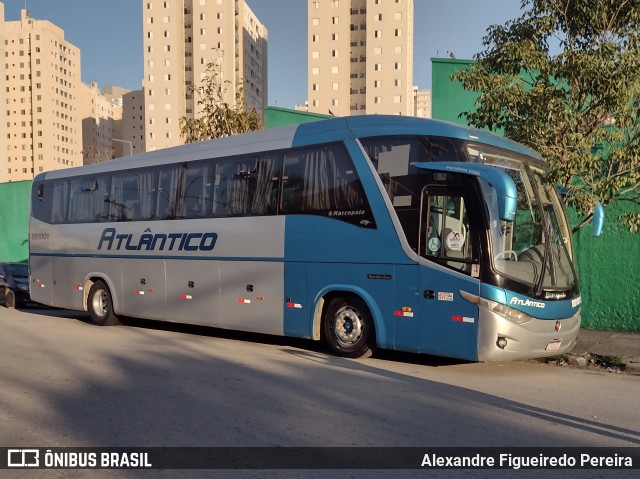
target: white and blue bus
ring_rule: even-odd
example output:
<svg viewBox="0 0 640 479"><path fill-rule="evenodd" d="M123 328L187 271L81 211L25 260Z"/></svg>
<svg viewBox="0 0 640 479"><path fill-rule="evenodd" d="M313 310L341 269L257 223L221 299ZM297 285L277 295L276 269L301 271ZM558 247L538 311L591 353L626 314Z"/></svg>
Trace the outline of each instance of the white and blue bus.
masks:
<svg viewBox="0 0 640 479"><path fill-rule="evenodd" d="M366 115L334 119L257 132L151 152L98 164L43 173L34 179L30 223L30 279L32 300L56 307L87 311L95 325L116 324L119 315L326 341L333 352L344 357L363 357L380 348L483 361L539 357L561 354L574 346L580 326L581 300L566 217L555 189L543 182L545 162L534 152L508 139L458 125L408 117Z"/></svg>

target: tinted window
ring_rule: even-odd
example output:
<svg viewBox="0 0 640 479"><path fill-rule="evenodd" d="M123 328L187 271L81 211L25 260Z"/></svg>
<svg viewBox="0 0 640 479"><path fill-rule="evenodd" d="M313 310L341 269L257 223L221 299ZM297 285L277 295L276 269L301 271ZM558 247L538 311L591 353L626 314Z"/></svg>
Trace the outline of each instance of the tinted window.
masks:
<svg viewBox="0 0 640 479"><path fill-rule="evenodd" d="M282 181L281 211L285 214L320 214L362 225L373 227L373 218L357 173L344 147L340 144L288 151L284 158L284 167Z"/></svg>
<svg viewBox="0 0 640 479"><path fill-rule="evenodd" d="M315 147L152 167L56 181L46 183L44 189L33 186L34 215L44 216L54 223L141 221L252 215L307 214L323 215L366 227L375 227L371 211L358 176L344 145L339 143ZM51 213L45 212L41 204L51 205ZM48 199L39 200L43 193Z"/></svg>

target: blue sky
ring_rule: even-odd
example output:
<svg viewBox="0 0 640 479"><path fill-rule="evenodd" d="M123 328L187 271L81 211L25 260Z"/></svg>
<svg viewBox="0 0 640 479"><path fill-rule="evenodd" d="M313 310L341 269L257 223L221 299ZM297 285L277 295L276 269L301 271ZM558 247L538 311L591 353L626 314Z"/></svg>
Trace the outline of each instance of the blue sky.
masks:
<svg viewBox="0 0 640 479"><path fill-rule="evenodd" d="M65 30L65 39L81 49L82 81L86 83L97 82L101 88L108 85L116 85L131 89L140 89L143 75L142 20L143 0L26 0L31 17L50 21ZM436 56L447 57L450 51L458 58L471 58L483 49L481 41L490 25L501 24L520 15L520 0L414 0L414 83L421 89L431 89L431 76L430 59ZM247 0L248 4L269 32L268 56L269 105L290 108L305 101L307 94L307 0ZM20 11L25 5L25 0L4 0L6 22L20 19Z"/></svg>

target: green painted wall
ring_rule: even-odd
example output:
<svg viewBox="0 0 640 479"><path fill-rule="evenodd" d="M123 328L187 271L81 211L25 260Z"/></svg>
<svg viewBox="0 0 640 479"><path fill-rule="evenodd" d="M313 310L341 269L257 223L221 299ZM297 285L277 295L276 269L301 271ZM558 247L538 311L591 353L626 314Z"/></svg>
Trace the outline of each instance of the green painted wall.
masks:
<svg viewBox="0 0 640 479"><path fill-rule="evenodd" d="M619 225L618 217L623 213L634 211L632 206L613 205L606 208L606 220L603 235L597 238L592 237L589 226L573 235L575 253L583 300L582 313L583 325L589 328L640 331L640 234L633 234ZM432 118L467 124L460 116L462 112L472 110L478 94L464 90L461 84L450 80L451 74L470 65L473 60L456 60L433 58L432 63ZM569 212L571 224L578 224L578 218L575 212Z"/></svg>
<svg viewBox="0 0 640 479"><path fill-rule="evenodd" d="M634 331L640 332L640 269L640 234L633 234L619 224L618 218L621 214L632 212L632 207L621 204L615 204L606 208L606 218L604 232L600 237L593 238L589 227L584 228L573 236L583 300L583 325L589 328ZM570 213L570 221L574 224L578 222L576 213Z"/></svg>
<svg viewBox="0 0 640 479"><path fill-rule="evenodd" d="M31 181L24 181L20 182L0 183L0 261L20 262L28 260L28 225L29 209L31 185Z"/></svg>
<svg viewBox="0 0 640 479"><path fill-rule="evenodd" d="M467 124L465 120L459 116L462 113L472 109L478 94L471 91L464 90L460 82L453 82L450 78L452 74L468 67L473 61L467 60L432 58L432 118L459 123Z"/></svg>
<svg viewBox="0 0 640 479"><path fill-rule="evenodd" d="M306 112L270 106L263 110L265 126L267 128L274 128L288 125L292 125L316 121L331 118L333 116Z"/></svg>

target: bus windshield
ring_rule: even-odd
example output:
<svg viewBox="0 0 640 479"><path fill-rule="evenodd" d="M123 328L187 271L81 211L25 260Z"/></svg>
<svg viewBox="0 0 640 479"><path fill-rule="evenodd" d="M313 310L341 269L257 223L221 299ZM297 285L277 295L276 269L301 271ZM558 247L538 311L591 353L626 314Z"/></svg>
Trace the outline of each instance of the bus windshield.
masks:
<svg viewBox="0 0 640 479"><path fill-rule="evenodd" d="M576 286L576 275L572 265L568 226L557 194L553 187L544 183L542 170L534 166L530 166L516 154L473 145L468 147L470 157L478 156L485 164L501 167L513 180L516 185L518 193L517 211L513 222L506 222L498 219L496 208L490 206L490 234L492 250L492 265L497 272L528 285L535 296L540 297L544 289L547 298L565 297L557 292L571 290ZM491 198L490 187L482 185L486 198Z"/></svg>

